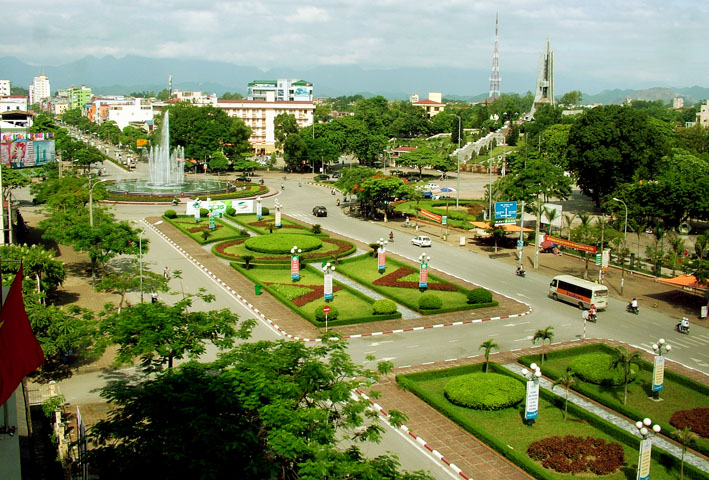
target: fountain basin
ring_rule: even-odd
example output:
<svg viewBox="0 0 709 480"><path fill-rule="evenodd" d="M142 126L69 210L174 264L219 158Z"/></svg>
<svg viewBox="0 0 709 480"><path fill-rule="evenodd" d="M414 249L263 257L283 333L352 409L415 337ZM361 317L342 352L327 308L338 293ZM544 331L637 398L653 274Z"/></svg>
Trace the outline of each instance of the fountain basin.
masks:
<svg viewBox="0 0 709 480"><path fill-rule="evenodd" d="M148 180L134 179L124 179L111 182L106 184L106 190L111 194L146 195L164 197L205 195L223 193L236 189L225 181L210 179L186 180L182 184L168 185L161 184L157 185L152 183Z"/></svg>

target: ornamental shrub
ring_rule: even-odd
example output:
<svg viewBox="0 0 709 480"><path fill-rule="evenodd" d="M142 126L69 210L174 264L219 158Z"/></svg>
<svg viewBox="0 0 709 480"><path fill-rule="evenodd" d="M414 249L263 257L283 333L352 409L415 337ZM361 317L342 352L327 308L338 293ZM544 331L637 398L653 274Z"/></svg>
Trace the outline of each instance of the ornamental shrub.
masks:
<svg viewBox="0 0 709 480"><path fill-rule="evenodd" d="M432 310L436 310L442 308L444 302L438 296L430 293L426 293L419 298L418 304L420 309Z"/></svg>
<svg viewBox="0 0 709 480"><path fill-rule="evenodd" d="M391 300L387 299L382 299L374 302L373 307L373 311L375 315L382 315L395 313L397 310L397 306L395 302Z"/></svg>
<svg viewBox="0 0 709 480"><path fill-rule="evenodd" d="M271 234L264 236L257 236L248 238L244 243L245 247L249 250L269 254L288 254L295 245L304 252L314 251L322 247L322 241L317 237L311 235L291 234Z"/></svg>
<svg viewBox="0 0 709 480"><path fill-rule="evenodd" d="M236 214L236 210L232 207L230 207L226 210L226 214L229 216L234 216Z"/></svg>
<svg viewBox="0 0 709 480"><path fill-rule="evenodd" d="M200 208L200 218L204 218L208 217L209 213L209 210L205 208Z"/></svg>
<svg viewBox="0 0 709 480"><path fill-rule="evenodd" d="M177 213L176 211L172 209L169 209L164 212L164 216L167 218L172 219L177 218Z"/></svg>
<svg viewBox="0 0 709 480"><path fill-rule="evenodd" d="M312 233L317 235L321 233L321 225L319 224L314 224L311 229Z"/></svg>
<svg viewBox="0 0 709 480"><path fill-rule="evenodd" d="M620 365L614 369L609 368L613 357L605 353L588 353L576 357L569 363L568 370L572 372L581 379L587 382L600 385L610 385L619 386L624 384L624 373ZM631 365L631 372L629 377L629 381L633 381L639 368L635 365Z"/></svg>
<svg viewBox="0 0 709 480"><path fill-rule="evenodd" d="M264 217L269 215L270 211L268 207L262 207L262 216L264 216Z"/></svg>
<svg viewBox="0 0 709 480"><path fill-rule="evenodd" d="M479 410L498 410L514 406L521 402L525 394L525 387L519 380L505 375L494 373L474 373L456 377L449 381L444 388L445 395L448 400L456 405Z"/></svg>
<svg viewBox="0 0 709 480"><path fill-rule="evenodd" d="M563 438L559 436L548 437L534 442L528 447L527 453L530 458L541 463L543 467L561 473L574 475L578 473L588 472L598 475L605 475L613 473L624 465L624 451L622 446L618 443L606 441L600 438L585 437L567 435Z"/></svg>
<svg viewBox="0 0 709 480"><path fill-rule="evenodd" d="M476 288L467 292L467 304L474 304L487 303L492 302L492 293L484 288Z"/></svg>
<svg viewBox="0 0 709 480"><path fill-rule="evenodd" d="M709 408L700 408L702 407L689 410L681 410L674 413L670 419L670 424L678 429L682 429L688 427L695 433L700 436L705 438L709 438Z"/></svg>
<svg viewBox="0 0 709 480"><path fill-rule="evenodd" d="M325 320L325 315L322 309L326 304L324 303L317 306L315 310L315 317L317 321L324 322ZM339 315L338 309L334 306L330 304L330 311L328 314L328 321L333 321L337 319Z"/></svg>

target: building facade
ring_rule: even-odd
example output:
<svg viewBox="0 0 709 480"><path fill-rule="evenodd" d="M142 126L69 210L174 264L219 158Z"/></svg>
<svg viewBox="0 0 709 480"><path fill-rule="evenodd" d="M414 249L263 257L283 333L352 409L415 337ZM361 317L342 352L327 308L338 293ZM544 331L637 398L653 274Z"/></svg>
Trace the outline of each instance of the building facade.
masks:
<svg viewBox="0 0 709 480"><path fill-rule="evenodd" d="M49 99L51 96L50 82L47 76L43 74L39 74L41 75L34 77L33 82L29 87L29 99L30 105L41 103L42 100Z"/></svg>
<svg viewBox="0 0 709 480"><path fill-rule="evenodd" d="M706 101L700 105L700 110L696 114L696 123L706 128L709 128L709 105Z"/></svg>
<svg viewBox="0 0 709 480"><path fill-rule="evenodd" d="M127 101L121 104L111 104L107 110L107 121L114 121L121 130L131 124L142 127L144 125L152 122L154 114L152 104L148 103L142 104L140 97Z"/></svg>
<svg viewBox="0 0 709 480"><path fill-rule="evenodd" d="M192 104L207 105L217 105L217 95L214 93L208 95L200 91L189 92L185 92L177 90L172 90L172 96L181 102L188 102Z"/></svg>
<svg viewBox="0 0 709 480"><path fill-rule="evenodd" d="M0 112L18 111L27 112L29 107L28 102L28 97L19 95L10 95L6 96L0 96Z"/></svg>
<svg viewBox="0 0 709 480"><path fill-rule="evenodd" d="M445 105L442 101L442 93L430 92L429 91L428 98L423 100L419 100L418 94L414 94L409 98L412 100L416 99L416 101L411 101L413 105L424 109L428 117L430 118L436 115L441 112L445 110Z"/></svg>
<svg viewBox="0 0 709 480"><path fill-rule="evenodd" d="M273 92L270 92L265 100L230 100L220 99L216 106L222 109L231 117L241 118L252 130L252 134L249 140L257 154L267 154L275 151L275 134L274 121L275 117L283 113L294 115L299 129L313 124L315 105L312 101L276 101Z"/></svg>
<svg viewBox="0 0 709 480"><path fill-rule="evenodd" d="M71 109L79 108L83 108L90 101L92 97L92 93L91 89L83 85L80 87L73 86L69 91L69 104Z"/></svg>
<svg viewBox="0 0 709 480"><path fill-rule="evenodd" d="M0 97L9 96L11 95L11 82L8 80L0 80Z"/></svg>
<svg viewBox="0 0 709 480"><path fill-rule="evenodd" d="M249 83L247 89L247 99L251 100L266 101L269 91L273 93L275 101L282 101L313 102L313 84L307 81L296 79L279 79L277 80L256 80Z"/></svg>

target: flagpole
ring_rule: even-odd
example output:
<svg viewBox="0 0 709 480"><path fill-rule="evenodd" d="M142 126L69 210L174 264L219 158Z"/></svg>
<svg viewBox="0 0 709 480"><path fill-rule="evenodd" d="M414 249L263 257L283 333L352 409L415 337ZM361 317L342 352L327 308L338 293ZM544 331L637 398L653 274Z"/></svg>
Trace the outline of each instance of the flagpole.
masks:
<svg viewBox="0 0 709 480"><path fill-rule="evenodd" d="M3 206L4 199L2 183L2 169L0 166L0 245L5 245L4 210L4 204ZM10 164L11 156L12 142L10 142L10 148L8 151L8 167Z"/></svg>

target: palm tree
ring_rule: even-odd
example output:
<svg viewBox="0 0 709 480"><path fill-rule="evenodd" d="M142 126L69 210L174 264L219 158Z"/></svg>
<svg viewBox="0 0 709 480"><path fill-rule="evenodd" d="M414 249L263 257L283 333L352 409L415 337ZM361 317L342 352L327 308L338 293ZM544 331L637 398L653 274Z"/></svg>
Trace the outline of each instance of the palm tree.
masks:
<svg viewBox="0 0 709 480"><path fill-rule="evenodd" d="M563 217L566 222L567 226L567 240L571 240L571 226L573 223L577 215L575 214L563 214Z"/></svg>
<svg viewBox="0 0 709 480"><path fill-rule="evenodd" d="M537 330L532 338L533 344L537 345L536 344L537 340L541 340L541 345L544 345L545 340L549 340L550 345L554 336L553 330L554 326L549 326L544 329ZM541 356L541 360L540 362L543 366L544 358L544 354L542 351Z"/></svg>
<svg viewBox="0 0 709 480"><path fill-rule="evenodd" d="M588 244L595 243L596 237L591 227L592 217L587 214L579 214L578 217L582 223L574 229L573 234L574 241L577 241L581 243ZM582 256L585 261L585 269L583 275L583 279L588 279L589 253L590 252L582 251Z"/></svg>
<svg viewBox="0 0 709 480"><path fill-rule="evenodd" d="M681 475L680 480L683 480L684 472L684 464L685 454L688 446L698 438L697 434L694 433L688 426L680 430L674 430L670 435L682 446L681 469Z"/></svg>
<svg viewBox="0 0 709 480"><path fill-rule="evenodd" d="M549 235L552 235L553 222L557 218L559 214L558 210L557 210L553 208L544 207L543 212L549 222Z"/></svg>
<svg viewBox="0 0 709 480"><path fill-rule="evenodd" d="M619 367L623 370L624 376L624 399L623 404L627 404L627 387L632 374L632 364L638 364L641 357L638 350L630 352L622 347L616 347L614 350L610 366L611 370Z"/></svg>
<svg viewBox="0 0 709 480"><path fill-rule="evenodd" d="M568 411L568 400L569 388L573 386L576 382L573 372L568 371L563 374L554 382L552 386L552 391L555 386L560 385L565 388L565 403L564 420L567 421Z"/></svg>
<svg viewBox="0 0 709 480"><path fill-rule="evenodd" d="M489 358L490 354L493 349L499 349L499 345L495 343L491 337L490 339L482 343L479 347L479 349L484 349L485 365L485 373L489 372L488 371Z"/></svg>

